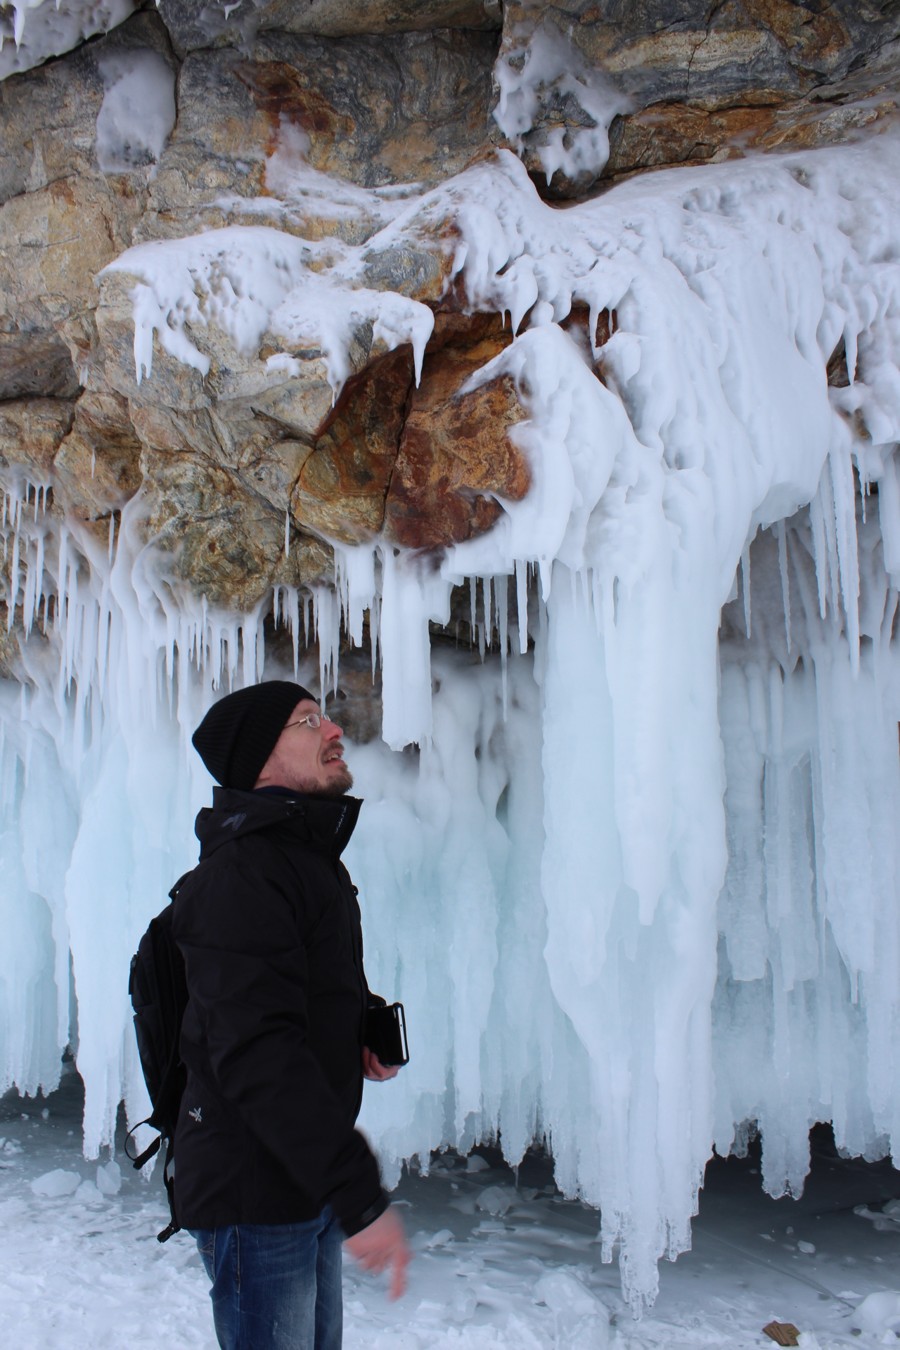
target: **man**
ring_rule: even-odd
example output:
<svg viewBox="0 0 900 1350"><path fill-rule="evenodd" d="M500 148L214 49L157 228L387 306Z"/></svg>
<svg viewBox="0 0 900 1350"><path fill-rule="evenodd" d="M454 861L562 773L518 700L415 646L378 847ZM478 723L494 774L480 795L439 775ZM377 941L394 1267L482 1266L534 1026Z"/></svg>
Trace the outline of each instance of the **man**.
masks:
<svg viewBox="0 0 900 1350"><path fill-rule="evenodd" d="M232 693L213 705L194 734L193 744L218 784L212 807L199 812L200 863L177 893L174 934L185 959L189 999L182 1028L182 1054L188 1073L176 1134L176 1208L180 1222L194 1233L209 1276L217 1337L223 1350L332 1350L341 1345L341 1241L367 1271L391 1270L391 1296L402 1294L409 1254L401 1222L381 1188L377 1163L356 1125L364 1076L378 1082L396 1075L363 1045L366 1008L377 1002L366 987L357 894L339 857L355 826L361 802L346 795L353 781L344 761L340 727L328 720L306 688L277 680Z"/></svg>

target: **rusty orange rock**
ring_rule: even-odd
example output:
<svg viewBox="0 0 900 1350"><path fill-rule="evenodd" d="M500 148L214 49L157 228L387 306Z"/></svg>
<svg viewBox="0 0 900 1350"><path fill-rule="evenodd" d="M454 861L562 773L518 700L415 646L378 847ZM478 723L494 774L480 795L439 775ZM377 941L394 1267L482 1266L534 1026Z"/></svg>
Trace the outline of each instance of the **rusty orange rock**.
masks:
<svg viewBox="0 0 900 1350"><path fill-rule="evenodd" d="M344 543L357 543L378 534L383 526L385 497L395 464L408 395L413 382L413 361L410 347L404 347L372 362L362 373L348 381L337 405L300 472L291 499L292 514L297 523Z"/></svg>
<svg viewBox="0 0 900 1350"><path fill-rule="evenodd" d="M374 361L346 385L334 411L301 468L290 502L295 524L341 542L356 543L382 534L390 542L413 548L437 548L468 539L490 528L502 511L494 496L518 500L527 492L530 480L527 461L506 434L509 427L524 416L511 378L502 375L467 393L461 392L470 376L484 366L512 340L498 316L459 313L452 307L437 314L434 333L426 352L421 383L414 388L412 352L407 346Z"/></svg>
<svg viewBox="0 0 900 1350"><path fill-rule="evenodd" d="M282 61L243 62L235 65L234 74L250 91L258 107L269 118L271 130L267 149L269 153L276 147L278 130L283 120L293 123L309 134L314 151L313 163L320 168L329 162L336 141L351 136L355 128L351 118L342 114L292 66Z"/></svg>
<svg viewBox="0 0 900 1350"><path fill-rule="evenodd" d="M530 474L526 458L508 437L508 428L523 419L523 411L512 380L504 375L490 380L468 393L461 392L468 379L512 340L495 316L476 316L465 321L459 315L439 316L432 351L427 355L419 388L413 391L386 500L384 533L387 540L409 548L436 548L464 541L488 530L502 513L495 496L519 501L529 489Z"/></svg>

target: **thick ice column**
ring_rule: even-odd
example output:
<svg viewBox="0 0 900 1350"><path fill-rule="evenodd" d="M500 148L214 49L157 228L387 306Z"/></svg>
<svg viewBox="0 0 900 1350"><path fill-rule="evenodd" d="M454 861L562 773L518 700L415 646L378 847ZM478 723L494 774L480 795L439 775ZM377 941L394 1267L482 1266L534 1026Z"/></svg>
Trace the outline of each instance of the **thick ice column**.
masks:
<svg viewBox="0 0 900 1350"><path fill-rule="evenodd" d="M709 1003L715 978L715 928L711 920L725 865L721 754L716 721L715 612L673 591L662 571L634 596L620 599L614 619L597 614L583 580L556 565L542 669L546 847L541 873L548 921L547 961L553 993L587 1050L595 1144L580 1151L579 1191L601 1209L605 1256L622 1240L626 1294L638 1307L655 1289L657 1259L689 1246L689 1223L711 1142ZM643 757L653 744L662 808L650 789L645 814L640 811ZM653 603L656 585L668 605ZM654 673L645 684L641 667Z"/></svg>
<svg viewBox="0 0 900 1350"><path fill-rule="evenodd" d="M429 620L445 624L449 618L450 585L428 559L402 554L388 546L380 550L382 565L382 593L380 639L384 691L382 735L388 746L398 750L411 743L425 743L432 737L431 682Z"/></svg>
<svg viewBox="0 0 900 1350"><path fill-rule="evenodd" d="M807 1130L818 1119L831 1119L839 1147L874 1157L897 1148L899 1065L894 1047L900 1011L896 974L900 960L900 921L896 901L898 867L896 823L900 800L897 724L900 707L893 629L898 600L883 567L877 516L859 522L859 653L841 601L840 566L816 538L805 511L786 526L784 549L767 532L753 546L754 628L743 640L733 605L726 611L721 708L728 774L729 866L718 917L725 941L716 1000L716 1142L720 1149L730 1148L734 1123L753 1119L763 1135L763 1183L772 1194L800 1194L808 1167ZM780 608L788 601L792 614L790 651Z"/></svg>
<svg viewBox="0 0 900 1350"><path fill-rule="evenodd" d="M47 803L53 801L53 794L45 795L45 811L40 821L32 819L46 848L42 866L23 852L19 813L25 792L23 764L6 730L18 715L20 700L17 690L0 689L2 728L0 735L0 780L5 784L4 799L0 804L0 922L4 936L0 949L0 1083L20 1082L24 1091L51 1090L59 1081L60 1059L58 1028L62 1006L68 1024L68 943L41 883L57 874L54 833L57 822L47 815ZM34 779L46 788L42 761L47 747L38 744L33 753ZM64 853L68 822L63 817L58 823ZM64 979L61 999L56 992L61 963Z"/></svg>

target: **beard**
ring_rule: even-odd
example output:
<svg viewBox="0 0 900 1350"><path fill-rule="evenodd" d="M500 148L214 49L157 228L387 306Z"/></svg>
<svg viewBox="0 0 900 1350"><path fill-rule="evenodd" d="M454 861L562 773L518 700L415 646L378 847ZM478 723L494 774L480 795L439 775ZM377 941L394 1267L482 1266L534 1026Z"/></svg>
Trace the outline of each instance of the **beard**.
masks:
<svg viewBox="0 0 900 1350"><path fill-rule="evenodd" d="M346 794L353 786L353 776L345 764L341 765L342 772L340 776L336 776L326 786L315 789L318 795L333 798L338 798Z"/></svg>
<svg viewBox="0 0 900 1350"><path fill-rule="evenodd" d="M353 777L347 765L341 759L336 769L333 765L324 782L319 778L314 779L310 778L297 780L293 789L305 794L329 798L339 798L349 792L353 785Z"/></svg>

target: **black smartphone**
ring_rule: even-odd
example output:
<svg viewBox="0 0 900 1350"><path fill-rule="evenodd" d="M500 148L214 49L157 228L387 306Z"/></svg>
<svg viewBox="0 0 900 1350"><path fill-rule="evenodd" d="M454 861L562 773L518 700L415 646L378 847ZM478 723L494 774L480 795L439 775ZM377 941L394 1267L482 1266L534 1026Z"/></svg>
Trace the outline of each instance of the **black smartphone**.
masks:
<svg viewBox="0 0 900 1350"><path fill-rule="evenodd" d="M369 1007L366 1015L365 1044L385 1066L402 1066L408 1062L409 1058L404 1009L400 1002L389 1005Z"/></svg>

